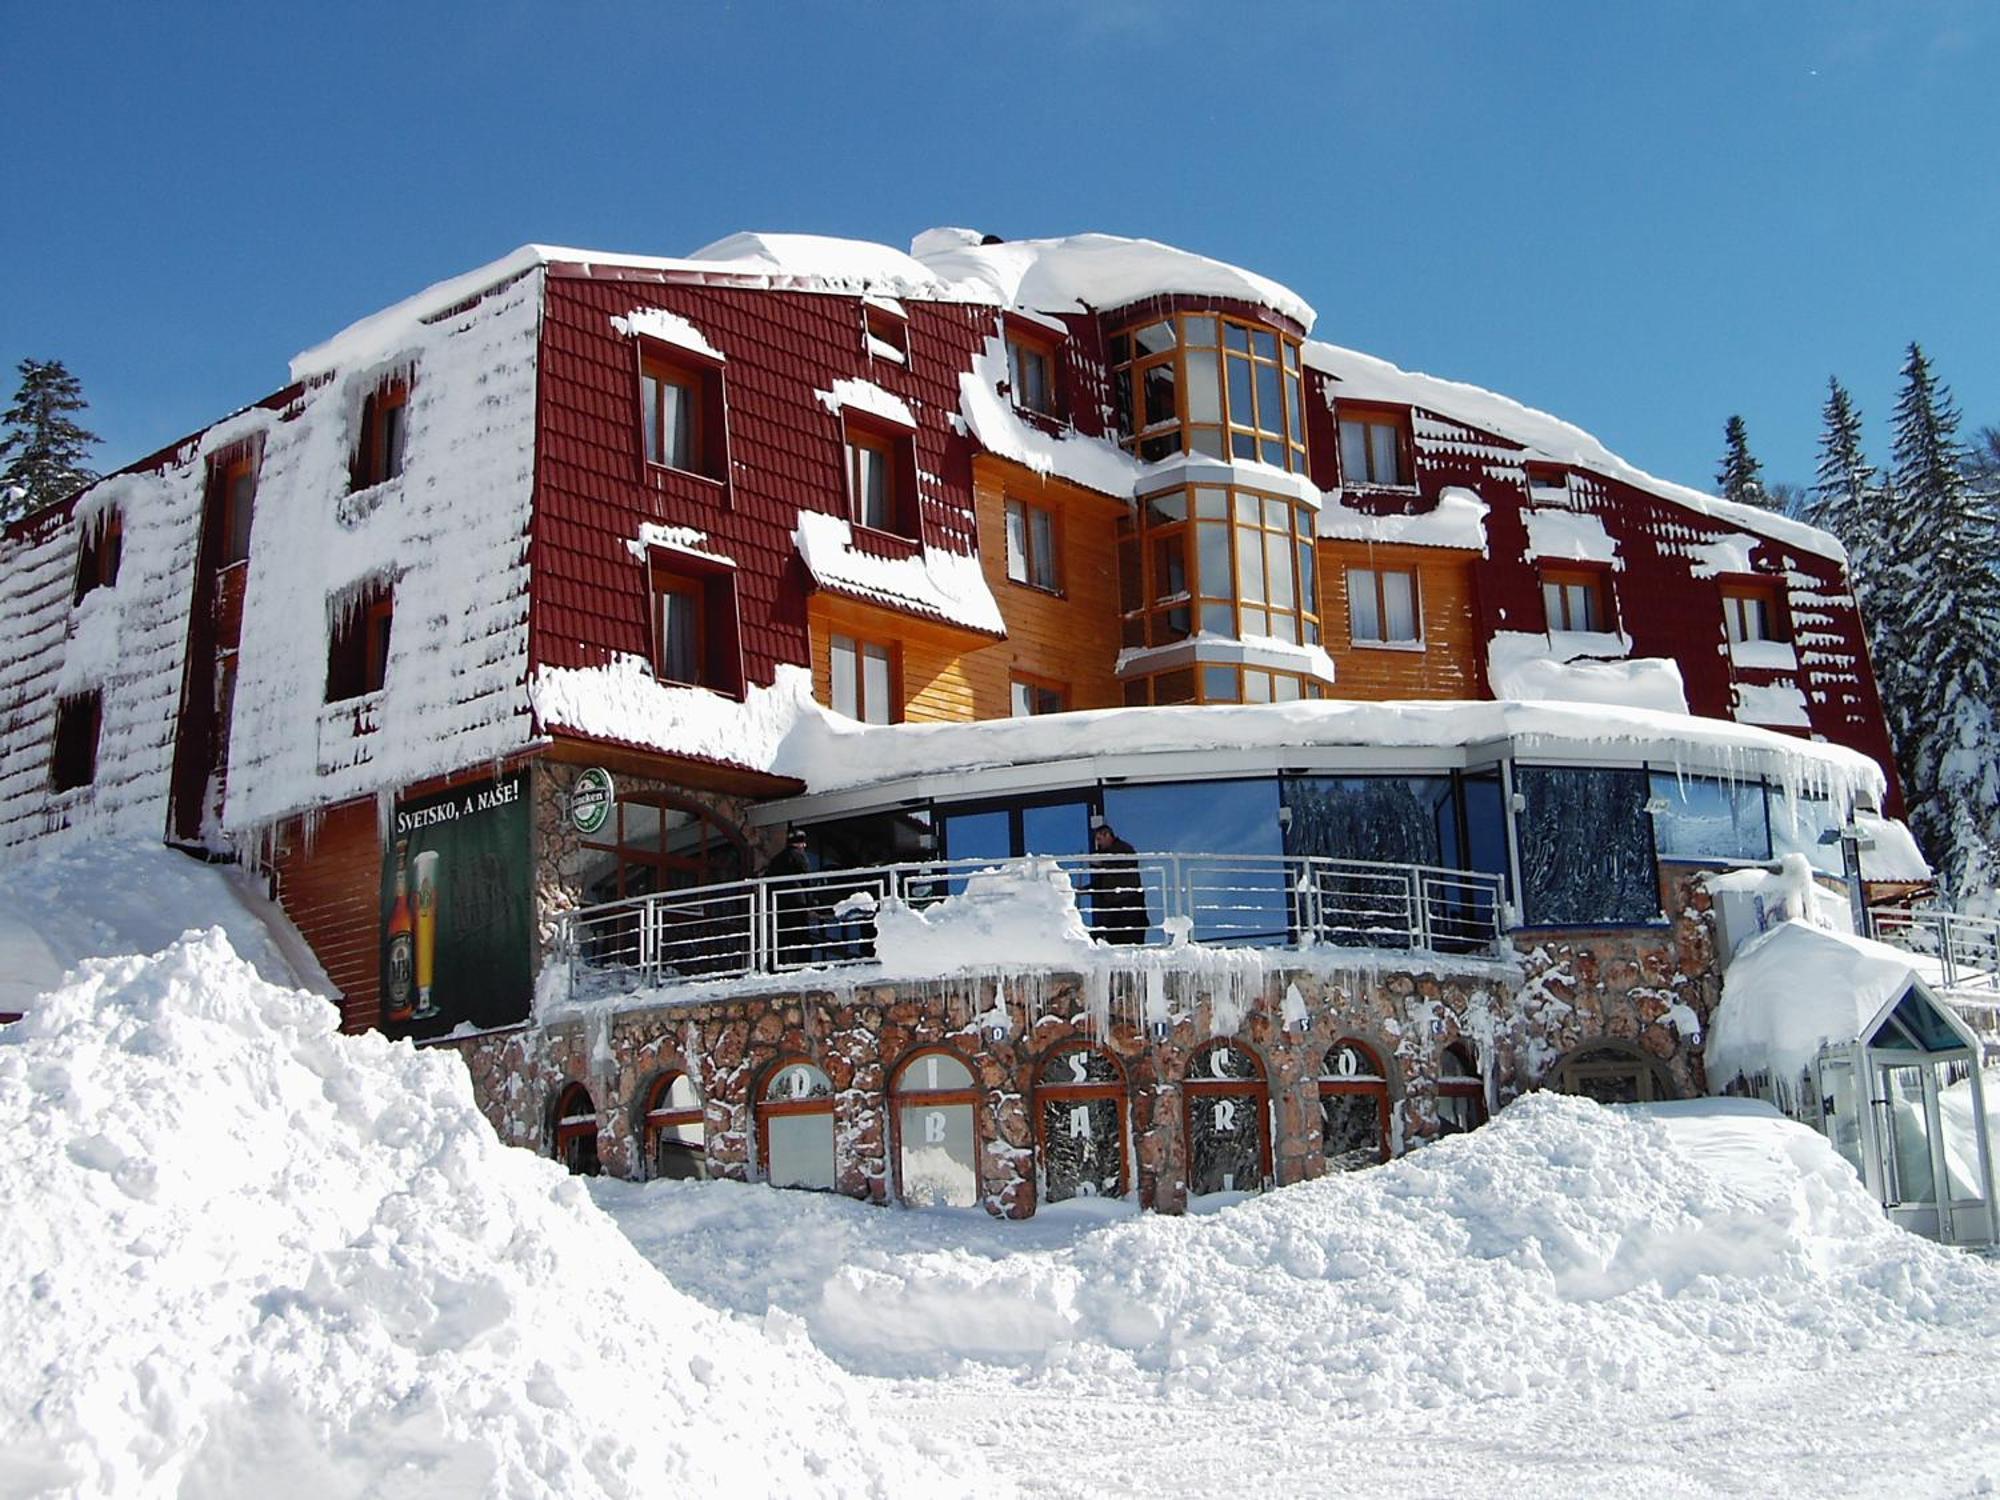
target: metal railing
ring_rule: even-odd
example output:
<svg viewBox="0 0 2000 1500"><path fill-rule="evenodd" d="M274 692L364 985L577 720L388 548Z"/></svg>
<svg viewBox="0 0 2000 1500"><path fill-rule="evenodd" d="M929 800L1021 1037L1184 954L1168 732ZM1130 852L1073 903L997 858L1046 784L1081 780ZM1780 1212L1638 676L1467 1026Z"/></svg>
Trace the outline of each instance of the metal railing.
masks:
<svg viewBox="0 0 2000 1500"><path fill-rule="evenodd" d="M1492 950L1504 929L1501 877L1479 872L1296 856L1147 853L1035 857L1037 867L1064 871L1074 888L1079 912L1090 935L1112 945L1196 944L1304 949L1328 946L1472 953ZM586 993L866 962L875 958L875 911L888 898L920 910L959 892L981 875L1024 862L975 858L907 863L776 876L650 894L580 909L565 919L573 988Z"/></svg>
<svg viewBox="0 0 2000 1500"><path fill-rule="evenodd" d="M1875 938L1938 962L1942 988L1949 990L1983 990L2000 992L2000 920L1968 916L1947 910L1892 907L1871 910L1870 921Z"/></svg>

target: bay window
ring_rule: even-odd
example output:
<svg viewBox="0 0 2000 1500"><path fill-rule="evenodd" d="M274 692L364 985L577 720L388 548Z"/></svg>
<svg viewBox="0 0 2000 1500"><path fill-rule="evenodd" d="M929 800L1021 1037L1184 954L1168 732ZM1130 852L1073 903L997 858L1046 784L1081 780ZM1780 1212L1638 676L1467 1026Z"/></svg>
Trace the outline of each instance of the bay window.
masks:
<svg viewBox="0 0 2000 1500"><path fill-rule="evenodd" d="M1120 521L1120 580L1126 647L1157 646L1188 638L1198 632L1235 639L1264 637L1295 645L1316 645L1319 638L1313 542L1314 512L1297 501L1238 488L1195 486L1146 497L1137 515Z"/></svg>
<svg viewBox="0 0 2000 1500"><path fill-rule="evenodd" d="M1299 340L1275 330L1238 319L1205 313L1167 316L1112 335L1109 342L1115 400L1126 445L1145 461L1158 461L1186 452L1215 458L1260 462L1298 473L1306 469Z"/></svg>

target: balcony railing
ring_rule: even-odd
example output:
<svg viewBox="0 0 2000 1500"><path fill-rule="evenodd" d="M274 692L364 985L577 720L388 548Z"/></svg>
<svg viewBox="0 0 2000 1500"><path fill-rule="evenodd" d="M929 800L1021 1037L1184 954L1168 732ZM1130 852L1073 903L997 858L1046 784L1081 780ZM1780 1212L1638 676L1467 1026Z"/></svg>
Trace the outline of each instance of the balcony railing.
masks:
<svg viewBox="0 0 2000 1500"><path fill-rule="evenodd" d="M2000 998L2000 920L1962 915L1948 910L1899 907L1875 909L1870 915L1875 938L1938 962L1942 989L1958 991L1990 991Z"/></svg>
<svg viewBox="0 0 2000 1500"><path fill-rule="evenodd" d="M1503 931L1503 887L1497 875L1426 867L1290 856L1151 853L1046 857L1036 863L1064 870L1077 892L1077 907L1092 937L1111 943L1157 946L1178 943L1299 949L1332 947L1467 953L1493 952ZM1021 862L972 859L897 864L770 877L655 893L577 910L567 918L565 935L575 993L587 994L862 963L875 959L875 910L887 898L920 910L963 891L971 877Z"/></svg>

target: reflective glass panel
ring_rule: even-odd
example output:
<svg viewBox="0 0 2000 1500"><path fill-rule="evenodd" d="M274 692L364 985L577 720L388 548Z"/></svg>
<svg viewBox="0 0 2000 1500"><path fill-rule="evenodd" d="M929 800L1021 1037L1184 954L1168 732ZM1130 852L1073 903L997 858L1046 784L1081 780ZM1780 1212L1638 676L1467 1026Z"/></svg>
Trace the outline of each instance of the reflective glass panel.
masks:
<svg viewBox="0 0 2000 1500"><path fill-rule="evenodd" d="M1762 860L1769 857L1769 842L1763 786L1756 782L1733 782L1656 772L1651 777L1651 796L1657 809L1653 815L1656 840L1661 858Z"/></svg>
<svg viewBox="0 0 2000 1500"><path fill-rule="evenodd" d="M1320 1104L1323 1136L1323 1156L1327 1171L1352 1171L1380 1164L1383 1159L1384 1124L1386 1096L1372 1091L1321 1094Z"/></svg>
<svg viewBox="0 0 2000 1500"><path fill-rule="evenodd" d="M1652 923L1662 920L1650 820L1644 812L1650 789L1646 773L1637 771L1519 766L1514 783L1525 805L1517 818L1527 921L1544 925L1588 925L1604 923Z"/></svg>
<svg viewBox="0 0 2000 1500"><path fill-rule="evenodd" d="M1062 1100L1045 1098L1041 1101L1044 1192L1045 1201L1058 1202L1075 1197L1117 1196L1124 1191L1122 1134L1119 1103L1113 1099Z"/></svg>
<svg viewBox="0 0 2000 1500"><path fill-rule="evenodd" d="M974 1207L979 1201L974 1106L962 1104L906 1104L898 1112L901 1179L904 1202L917 1207Z"/></svg>

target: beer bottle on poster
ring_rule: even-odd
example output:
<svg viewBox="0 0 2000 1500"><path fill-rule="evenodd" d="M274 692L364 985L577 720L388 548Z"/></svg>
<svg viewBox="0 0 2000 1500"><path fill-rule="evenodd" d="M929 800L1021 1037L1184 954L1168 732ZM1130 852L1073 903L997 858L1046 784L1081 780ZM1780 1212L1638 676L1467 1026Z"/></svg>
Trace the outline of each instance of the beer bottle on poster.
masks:
<svg viewBox="0 0 2000 1500"><path fill-rule="evenodd" d="M408 840L399 840L396 847L395 872L395 897L387 928L386 998L385 1019L392 1023L406 1022L412 1017L414 977L414 928L409 898L406 858Z"/></svg>
<svg viewBox="0 0 2000 1500"><path fill-rule="evenodd" d="M415 892L414 937L415 977L418 1002L411 1019L421 1021L432 1019L439 1013L433 998L439 894L439 871L440 853L435 850L426 850L416 855L412 863Z"/></svg>

